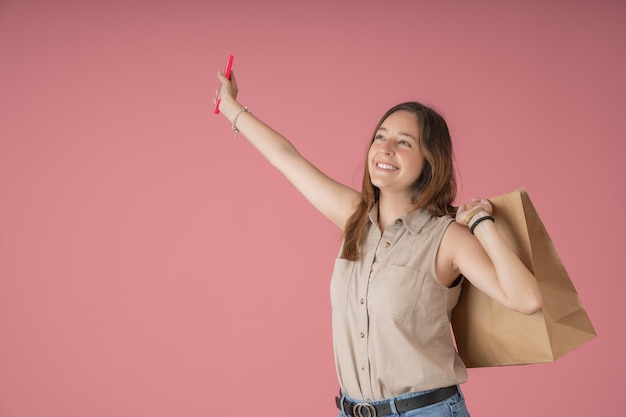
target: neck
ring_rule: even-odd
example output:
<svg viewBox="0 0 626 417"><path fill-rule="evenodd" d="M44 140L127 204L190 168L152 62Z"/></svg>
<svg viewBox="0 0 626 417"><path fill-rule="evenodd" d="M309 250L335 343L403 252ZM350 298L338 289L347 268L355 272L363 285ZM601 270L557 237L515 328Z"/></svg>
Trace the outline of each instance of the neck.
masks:
<svg viewBox="0 0 626 417"><path fill-rule="evenodd" d="M387 226L402 216L413 210L413 205L410 198L405 194L398 194L380 193L378 205L379 204L378 222L381 231L384 231Z"/></svg>

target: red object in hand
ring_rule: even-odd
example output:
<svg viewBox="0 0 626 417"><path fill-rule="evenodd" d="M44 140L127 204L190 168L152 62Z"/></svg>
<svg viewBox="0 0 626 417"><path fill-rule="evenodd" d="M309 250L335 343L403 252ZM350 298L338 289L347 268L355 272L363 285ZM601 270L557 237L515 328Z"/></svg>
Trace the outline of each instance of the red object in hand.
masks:
<svg viewBox="0 0 626 417"><path fill-rule="evenodd" d="M233 55L229 55L225 71L225 76L230 80L231 71L233 59ZM214 112L215 114L219 114L220 113L219 109L219 105L221 101L221 97L218 96Z"/></svg>

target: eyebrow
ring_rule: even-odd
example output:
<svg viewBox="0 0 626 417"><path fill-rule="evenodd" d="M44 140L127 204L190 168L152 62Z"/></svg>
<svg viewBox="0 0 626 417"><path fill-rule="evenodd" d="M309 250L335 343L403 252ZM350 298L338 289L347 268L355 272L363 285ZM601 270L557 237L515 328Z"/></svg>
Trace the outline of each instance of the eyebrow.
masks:
<svg viewBox="0 0 626 417"><path fill-rule="evenodd" d="M417 143L418 143L418 140L412 135L408 133L400 131L398 134L401 136L404 136L408 137L412 139ZM376 132L381 131L388 132L388 129L384 127L379 127Z"/></svg>

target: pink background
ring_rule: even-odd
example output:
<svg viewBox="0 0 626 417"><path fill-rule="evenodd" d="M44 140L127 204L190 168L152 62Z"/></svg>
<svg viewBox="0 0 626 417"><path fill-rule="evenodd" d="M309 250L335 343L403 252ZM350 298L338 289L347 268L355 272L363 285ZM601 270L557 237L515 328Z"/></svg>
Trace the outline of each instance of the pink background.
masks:
<svg viewBox="0 0 626 417"><path fill-rule="evenodd" d="M598 338L552 364L472 370L464 390L473 416L557 416L626 415L620 387L626 372L624 325L626 280L621 266L626 245L624 216L626 73L626 3L622 1L319 1L315 2L162 0L36 1L0 0L0 417L276 415L336 416L333 398L337 390L332 357L328 284L341 233L315 210L241 138L234 140L228 121L211 113L217 72L233 52L243 104L287 136L321 169L343 182L358 186L368 136L385 109L401 101L417 99L436 106L450 122L460 173L460 199L478 195L489 197L526 186L598 331Z"/></svg>

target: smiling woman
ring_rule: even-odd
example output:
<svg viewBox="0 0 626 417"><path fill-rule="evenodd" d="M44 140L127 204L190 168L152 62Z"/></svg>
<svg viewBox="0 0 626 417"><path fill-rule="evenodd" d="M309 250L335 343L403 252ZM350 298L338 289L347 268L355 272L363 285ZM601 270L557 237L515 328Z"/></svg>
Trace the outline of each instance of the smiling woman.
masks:
<svg viewBox="0 0 626 417"><path fill-rule="evenodd" d="M256 137L243 112L238 119L239 139L233 141L231 118L215 115L211 99L218 71L232 52L241 94L236 99L291 140L299 151L329 176L362 192L363 164L378 121L394 104L414 100L432 103L446 118L454 147L458 189L454 207L476 195L493 196L526 186L599 334L595 340L552 364L470 369L467 383L461 384L472 415L517 417L623 415L621 401L626 345L621 318L626 315L623 250L626 246L626 224L620 215L626 201L622 183L626 175L626 123L622 122L626 105L626 1L360 1L36 0L0 0L0 417L98 417L243 415L260 412L260 408L297 410L298 417L334 416L337 387L330 327L331 313L347 307L356 263L339 255L341 227L317 213L247 141ZM385 269L384 280L374 274L365 306L370 315L401 322L422 313L419 302L407 296L428 289L405 278L415 272L404 263ZM346 286L328 309L328 287L337 255L337 287ZM328 197L317 205L329 212L344 202ZM478 237L491 222L484 220L474 228ZM494 206L496 226L504 223Z"/></svg>
<svg viewBox="0 0 626 417"><path fill-rule="evenodd" d="M362 184L362 202L352 215L345 228L345 242L342 256L353 260L357 259L357 248L362 238L364 228L367 221L367 213L379 198L379 187L371 177L379 173L372 167L371 154L378 149L378 142L398 136L397 142L401 151L410 144L413 152L400 152L401 155L413 155L416 163L413 182L411 186L409 198L400 196L399 201L390 202L392 194L384 201L390 203L388 210L392 213L398 208L398 213L408 212L420 207L426 207L430 213L436 216L454 215L456 210L451 203L456 195L456 181L454 175L451 138L445 120L433 109L416 102L410 102L397 105L388 110L377 125L370 149ZM386 215L387 209L379 213L379 226L391 220L380 217ZM389 132L395 126L396 132Z"/></svg>
<svg viewBox="0 0 626 417"><path fill-rule="evenodd" d="M390 109L381 119L374 131L367 156L361 191L354 190L328 177L298 153L293 145L236 101L238 90L234 73L229 79L220 72L219 108L232 124L233 131L240 132L321 212L344 231L344 240L331 281L331 300L336 369L342 394L336 401L340 416L366 417L392 415L413 416L469 416L459 385L467 380L467 371L455 348L450 329L450 315L459 298L462 280L466 278L487 294L511 309L528 314L539 311L542 302L535 279L494 228L491 203L479 198L455 208L452 204L456 194L451 139L445 120L431 108L415 102L402 103Z"/></svg>
<svg viewBox="0 0 626 417"><path fill-rule="evenodd" d="M403 202L411 201L405 197L411 195L416 181L422 173L424 159L420 146L419 139L418 120L416 115L407 111L399 110L386 118L375 134L368 156L369 170L372 184L379 189L385 189L386 192L393 193L405 194L404 198L400 197ZM405 209L399 206L400 210Z"/></svg>

